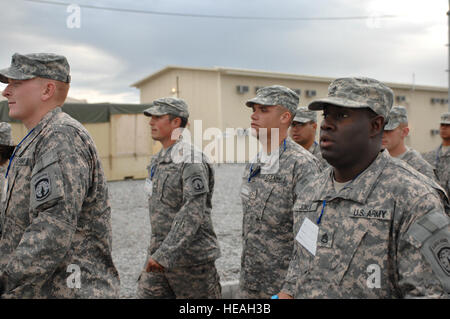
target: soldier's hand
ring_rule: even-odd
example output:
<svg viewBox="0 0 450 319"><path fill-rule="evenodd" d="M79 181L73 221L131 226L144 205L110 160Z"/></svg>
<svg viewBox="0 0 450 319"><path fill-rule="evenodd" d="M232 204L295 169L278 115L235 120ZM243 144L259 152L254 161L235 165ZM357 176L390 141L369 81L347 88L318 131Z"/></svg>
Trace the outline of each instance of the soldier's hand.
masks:
<svg viewBox="0 0 450 319"><path fill-rule="evenodd" d="M293 299L293 297L291 295L281 292L277 294L279 300L280 299Z"/></svg>
<svg viewBox="0 0 450 319"><path fill-rule="evenodd" d="M146 272L164 272L164 267L155 261L154 259L150 258L145 268Z"/></svg>

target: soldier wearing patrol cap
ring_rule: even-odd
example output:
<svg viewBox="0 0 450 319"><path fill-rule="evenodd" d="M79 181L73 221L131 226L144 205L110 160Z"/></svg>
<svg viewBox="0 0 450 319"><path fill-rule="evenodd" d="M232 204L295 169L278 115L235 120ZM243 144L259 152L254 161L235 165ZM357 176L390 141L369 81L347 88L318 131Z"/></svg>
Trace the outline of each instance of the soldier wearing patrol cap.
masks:
<svg viewBox="0 0 450 319"><path fill-rule="evenodd" d="M3 175L6 173L6 168L4 167L5 163L7 163L13 151L15 146L13 144L11 133L11 126L9 123L5 122L0 122L0 174Z"/></svg>
<svg viewBox="0 0 450 319"><path fill-rule="evenodd" d="M419 152L405 145L405 139L409 133L407 111L405 107L401 106L394 106L389 113L389 120L387 124L384 128L382 143L382 146L387 149L390 155L404 161L418 171L428 177L436 181L437 181L436 175L432 166L423 158Z"/></svg>
<svg viewBox="0 0 450 319"><path fill-rule="evenodd" d="M3 197L7 195L4 188L6 184L5 181L5 177L7 166L8 161L15 147L12 140L11 133L11 125L6 122L0 122L0 206L3 201ZM1 215L0 217L0 235L1 233Z"/></svg>
<svg viewBox="0 0 450 319"><path fill-rule="evenodd" d="M364 298L447 297L450 290L450 270L448 259L450 248L450 220L445 211L441 196L448 202L442 188L432 180L419 173L404 162L390 156L381 146L383 128L393 102L393 91L378 80L361 77L335 79L328 88L328 97L316 100L307 107L312 110L323 110L324 116L320 132L320 144L323 157L332 165L302 190L302 196L298 197L294 207L295 250L280 298Z"/></svg>
<svg viewBox="0 0 450 319"><path fill-rule="evenodd" d="M242 181L241 192L243 211L243 249L241 257L240 288L241 298L268 298L281 288L282 280L286 275L293 246L293 224L292 207L294 202L301 192L304 185L315 178L319 171L319 164L317 159L310 153L291 139L288 135L288 130L298 105L299 98L295 92L283 86L275 85L259 89L255 97L246 102L246 106L252 108L253 112L250 117L253 132L262 144L263 150L246 167Z"/></svg>
<svg viewBox="0 0 450 319"><path fill-rule="evenodd" d="M49 53L41 53L24 55L16 53L12 58L11 66L0 71L0 81L8 84L2 93L8 100L10 117L21 121L29 132L16 147L10 159L6 175L7 182L6 195L1 206L2 232L0 243L0 297L5 298L117 298L119 291L119 276L112 259L111 212L108 196L107 182L94 141L82 125L61 110L69 89L70 69L65 57Z"/></svg>
<svg viewBox="0 0 450 319"><path fill-rule="evenodd" d="M440 146L433 150L422 155L435 169L437 177L440 184L446 191L448 196L450 196L450 112L445 112L447 113L442 114L440 120L440 137L442 138L442 142Z"/></svg>
<svg viewBox="0 0 450 319"><path fill-rule="evenodd" d="M320 148L318 144L315 140L317 125L317 111L311 111L306 107L299 107L296 111L295 116L292 122L290 129L290 135L293 140L300 145L306 149L316 157L319 161L321 170L325 169L328 165L321 155Z"/></svg>
<svg viewBox="0 0 450 319"><path fill-rule="evenodd" d="M161 98L152 102L149 108L144 111L145 115L151 117L150 123L152 139L162 143L162 148L151 160L148 170L149 175L145 184L145 189L148 195L149 210L151 227L151 238L144 267L139 279L137 298L166 299L181 298L210 299L221 298L220 279L215 266L215 260L221 256L211 217L212 199L214 184L214 171L204 154L180 138L181 130L186 126L189 115L187 103L177 98Z"/></svg>

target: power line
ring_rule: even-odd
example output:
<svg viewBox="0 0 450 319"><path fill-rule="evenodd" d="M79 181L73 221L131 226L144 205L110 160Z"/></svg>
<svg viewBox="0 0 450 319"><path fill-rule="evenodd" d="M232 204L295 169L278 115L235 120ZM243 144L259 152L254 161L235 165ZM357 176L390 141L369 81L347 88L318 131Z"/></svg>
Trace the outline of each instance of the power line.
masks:
<svg viewBox="0 0 450 319"><path fill-rule="evenodd" d="M393 15L362 16L334 17L272 17L250 16L241 16L219 15L195 14L185 13L167 12L143 10L130 9L107 7L102 7L90 5L77 5L81 8L120 12L155 15L172 16L183 17L206 18L224 19L241 20L249 20L284 21L312 21L347 20L379 19L390 18L395 18L399 16ZM56 1L35 0L23 0L29 2L54 5L67 6L72 5L69 3L60 2Z"/></svg>

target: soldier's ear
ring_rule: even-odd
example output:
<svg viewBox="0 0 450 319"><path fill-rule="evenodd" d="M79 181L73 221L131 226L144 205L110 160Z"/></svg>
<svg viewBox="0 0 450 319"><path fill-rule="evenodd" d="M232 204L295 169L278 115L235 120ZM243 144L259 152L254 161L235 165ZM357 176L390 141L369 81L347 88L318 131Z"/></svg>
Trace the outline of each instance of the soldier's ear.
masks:
<svg viewBox="0 0 450 319"><path fill-rule="evenodd" d="M383 133L384 131L385 120L383 116L379 115L378 115L370 119L371 128L370 126L370 137L378 136L379 135Z"/></svg>
<svg viewBox="0 0 450 319"><path fill-rule="evenodd" d="M291 124L291 120L292 116L290 112L286 111L288 112L283 112L281 115L280 119L283 124L287 124L289 125Z"/></svg>
<svg viewBox="0 0 450 319"><path fill-rule="evenodd" d="M43 80L42 83L42 87L41 100L43 101L47 101L52 98L55 94L56 90L56 83L52 82L54 81Z"/></svg>
<svg viewBox="0 0 450 319"><path fill-rule="evenodd" d="M405 138L409 135L409 128L410 127L406 126L402 128L402 137Z"/></svg>

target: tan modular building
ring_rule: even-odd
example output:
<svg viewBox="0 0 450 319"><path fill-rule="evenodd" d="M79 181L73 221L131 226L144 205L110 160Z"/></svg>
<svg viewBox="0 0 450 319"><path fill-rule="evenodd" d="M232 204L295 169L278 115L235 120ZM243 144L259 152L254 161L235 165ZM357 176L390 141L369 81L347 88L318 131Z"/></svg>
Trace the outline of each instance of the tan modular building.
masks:
<svg viewBox="0 0 450 319"><path fill-rule="evenodd" d="M334 78L309 76L302 75L238 69L217 67L213 68L197 68L174 66L168 66L131 85L140 90L140 103L148 103L157 98L171 96L179 97L185 100L190 108L190 133L195 136L195 120L202 120L201 128L203 133L209 128L216 128L223 132L224 145L231 135L225 133L227 129L245 129L250 127L250 121L251 109L245 106L245 101L255 96L256 90L261 87L277 84L286 86L296 91L300 96L300 106L306 105L313 100L327 95L327 87ZM407 144L420 152L428 151L438 146L441 140L438 133L440 115L448 110L448 88L384 82L395 92L394 105L402 105L407 108L409 117L410 135L407 139ZM203 148L207 147L212 141L203 136ZM221 154L219 162L225 161L227 155ZM319 123L322 117L318 115Z"/></svg>

